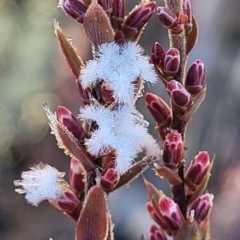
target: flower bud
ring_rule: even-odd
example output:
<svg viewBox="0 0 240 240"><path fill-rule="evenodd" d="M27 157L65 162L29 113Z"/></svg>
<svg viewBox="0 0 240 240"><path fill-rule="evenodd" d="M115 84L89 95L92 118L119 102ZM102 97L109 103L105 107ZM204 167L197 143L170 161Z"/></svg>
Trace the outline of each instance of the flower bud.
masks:
<svg viewBox="0 0 240 240"><path fill-rule="evenodd" d="M199 223L203 221L208 217L213 205L214 194L206 193L198 198L194 203L192 207L192 210L194 210L194 217Z"/></svg>
<svg viewBox="0 0 240 240"><path fill-rule="evenodd" d="M67 127L67 128L75 137L75 138L83 140L85 138L86 134L83 129L79 122L78 121L71 112L71 111L66 108L67 107L62 106L58 106L57 111L57 115L58 119L63 125Z"/></svg>
<svg viewBox="0 0 240 240"><path fill-rule="evenodd" d="M150 229L150 240L167 240L167 238L163 230L159 227L155 225L152 225Z"/></svg>
<svg viewBox="0 0 240 240"><path fill-rule="evenodd" d="M163 159L164 165L170 168L177 168L179 164L183 157L184 151L184 147L181 135L177 131L173 130L171 132L167 134L165 141L163 143Z"/></svg>
<svg viewBox="0 0 240 240"><path fill-rule="evenodd" d="M85 171L82 165L78 159L72 158L70 162L70 169L69 176L69 180L71 188L75 190L79 193L82 193L85 189Z"/></svg>
<svg viewBox="0 0 240 240"><path fill-rule="evenodd" d="M187 170L185 176L185 181L189 188L193 190L195 189L197 185L201 184L201 183L205 177L208 172L208 169L210 165L210 157L208 153L209 152L203 151L201 152L199 152L199 154L195 156L193 160L191 161L190 165Z"/></svg>
<svg viewBox="0 0 240 240"><path fill-rule="evenodd" d="M165 230L169 230L168 226L165 222L163 218L163 217L159 211L159 209L157 213L157 210L156 210L151 202L147 202L146 205L147 209L149 213L149 214L154 221Z"/></svg>
<svg viewBox="0 0 240 240"><path fill-rule="evenodd" d="M119 29L124 20L126 10L125 1L126 0L114 0L112 4L113 4L113 8L111 17L112 25L114 29Z"/></svg>
<svg viewBox="0 0 240 240"><path fill-rule="evenodd" d="M191 100L191 96L189 92L183 87L183 85L175 80L172 80L167 83L167 91L169 94L171 99L177 106L182 107L186 107L190 104Z"/></svg>
<svg viewBox="0 0 240 240"><path fill-rule="evenodd" d="M160 64L160 66L163 62L163 61L165 54L163 47L157 42L155 42L152 48L152 50L151 59L152 63L156 64Z"/></svg>
<svg viewBox="0 0 240 240"><path fill-rule="evenodd" d="M189 69L187 75L185 85L186 89L192 94L198 94L202 89L204 84L205 74L205 69L204 64L200 59L196 59L198 60L195 60Z"/></svg>
<svg viewBox="0 0 240 240"><path fill-rule="evenodd" d="M83 23L85 13L87 9L87 8L84 4L77 0L60 0L59 3L59 5L66 14L70 16L78 22L81 23Z"/></svg>
<svg viewBox="0 0 240 240"><path fill-rule="evenodd" d="M81 204L78 198L74 192L68 187L64 185L61 185L61 196L58 197L60 198L54 199L49 199L50 204L57 209L65 213L69 216L76 220L78 219L81 207Z"/></svg>
<svg viewBox="0 0 240 240"><path fill-rule="evenodd" d="M184 222L184 218L181 212L179 207L171 198L167 197L162 197L159 203L160 211L162 214L164 219L168 226L171 231L175 231L181 228Z"/></svg>
<svg viewBox="0 0 240 240"><path fill-rule="evenodd" d="M147 2L140 5L140 6L135 9L128 15L124 24L123 31L126 38L135 39L139 34L144 26L148 21L153 14L155 9L156 3L154 2Z"/></svg>
<svg viewBox="0 0 240 240"><path fill-rule="evenodd" d="M168 106L161 98L156 95L151 93L147 93L146 96L146 104L149 110L156 121L161 127L169 127L171 123L172 119L171 109Z"/></svg>
<svg viewBox="0 0 240 240"><path fill-rule="evenodd" d="M185 29L185 33L188 35L192 30L192 14L193 16L191 4L190 0L182 0L183 12L188 18L187 22L184 25Z"/></svg>
<svg viewBox="0 0 240 240"><path fill-rule="evenodd" d="M157 14L159 19L162 23L167 29L170 29L176 32L180 32L181 30L182 29L180 24L179 24L177 15L170 10L169 8L163 7L158 7L157 10Z"/></svg>
<svg viewBox="0 0 240 240"><path fill-rule="evenodd" d="M101 178L101 183L104 188L108 190L113 189L119 181L120 177L119 173L115 170L117 169L109 168L104 174Z"/></svg>
<svg viewBox="0 0 240 240"><path fill-rule="evenodd" d="M171 48L166 52L165 56L164 61L163 67L164 65L164 73L174 76L172 75L176 74L179 68L180 62L180 54L177 48Z"/></svg>

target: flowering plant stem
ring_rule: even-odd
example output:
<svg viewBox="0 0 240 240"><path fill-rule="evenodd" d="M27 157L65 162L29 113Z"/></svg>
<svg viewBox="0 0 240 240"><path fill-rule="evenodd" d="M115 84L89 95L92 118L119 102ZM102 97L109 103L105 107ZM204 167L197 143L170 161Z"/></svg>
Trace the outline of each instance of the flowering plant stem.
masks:
<svg viewBox="0 0 240 240"><path fill-rule="evenodd" d="M195 60L186 73L186 64L188 55L197 42L198 32L197 24L192 12L190 0L165 0L165 7L157 7L157 17L168 30L170 46L166 52L159 42L154 43L150 58L144 55L143 50L138 41L150 18L155 12L156 5L154 1L142 0L130 13L126 15L125 0L82 0L59 0L59 5L64 12L83 26L84 33L92 46L92 58L84 63L71 42L63 33L57 22L54 23L55 32L63 53L76 81L76 87L83 102L77 119L67 107L58 106L56 113L51 111L47 104L43 104L52 132L55 136L59 148L63 149L65 154L70 155L69 183L63 179L64 175L49 165L39 164L22 173L22 179L14 182L17 187L16 192L25 194L28 202L36 207L44 200L48 200L52 206L63 212L77 222L75 236L75 240L114 240L113 224L107 205L107 197L112 192L136 179L153 163L157 176L168 179L172 192L173 198L166 196L151 183L144 179L148 195L147 210L156 223L150 229L150 240L167 240L167 236L175 240L207 240L209 236L209 216L213 203L213 195L209 193L203 194L208 182L212 165L209 154L205 151L201 151L194 157L186 171L184 156L186 148L184 141L187 124L204 99L206 92L204 84L205 70L203 62L199 59ZM146 93L146 105L156 121L156 129L163 146L161 151L157 141L147 132L148 123L135 106L137 99L142 96L145 81L154 84L160 79L170 97L170 106L158 96L151 93ZM144 155L143 159L133 164L135 158L141 151ZM155 163L162 155L162 165Z"/></svg>
<svg viewBox="0 0 240 240"><path fill-rule="evenodd" d="M170 47L178 49L180 54L180 62L178 71L173 78L177 81L184 85L185 79L185 72L187 59L186 52L186 39L184 26L182 26L181 32L176 32L171 29L168 30L168 34L170 43ZM182 162L178 169L178 176L182 179L182 183L178 185L172 186L172 192L174 201L177 202L183 214L185 215L187 210L186 203L186 198L184 188L184 162ZM173 101L171 101L171 105L173 117L171 127L176 130L181 134L183 141L185 137L186 123L180 120L180 117L185 113L179 106L175 105ZM182 4L182 0L165 0L165 6L171 10L175 14L183 12Z"/></svg>

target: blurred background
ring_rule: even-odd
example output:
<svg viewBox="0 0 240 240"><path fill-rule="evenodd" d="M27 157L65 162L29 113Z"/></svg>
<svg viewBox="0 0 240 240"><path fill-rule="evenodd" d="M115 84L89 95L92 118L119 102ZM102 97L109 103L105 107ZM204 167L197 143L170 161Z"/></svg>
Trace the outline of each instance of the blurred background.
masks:
<svg viewBox="0 0 240 240"><path fill-rule="evenodd" d="M46 240L51 237L55 240L65 240L74 239L74 222L44 202L37 208L30 206L25 202L24 197L14 192L13 180L19 179L22 171L28 169L31 165L40 161L54 166L61 171L68 171L69 160L57 146L54 136L50 132L45 114L41 107L42 103L47 102L51 109L55 109L59 105L63 105L70 109L74 114L78 114L80 105L80 98L76 89L74 78L67 65L61 52L53 30L53 19L58 20L66 36L70 36L78 50L79 55L85 60L89 59L91 52L91 48L82 34L82 26L63 14L57 6L57 0L0 0L0 240ZM239 16L240 1L233 0L225 1L212 0L192 1L193 9L199 25L200 31L198 43L190 55L188 66L197 58L202 59L206 67L207 97L199 110L193 117L187 129L187 146L186 159L188 163L200 150L208 150L211 156L216 155L215 162L208 190L215 194L211 228L212 240L219 240L223 239L236 240L240 239L240 216L239 212L240 196L240 24ZM109 203L115 225L114 231L117 240L139 239L141 234L148 235L148 230L152 222L146 211L145 206L147 195L141 177L127 187L113 193L109 199ZM167 31L162 26L155 15L153 16L142 36L140 43L149 55L153 43L158 40L167 50L168 46ZM168 186L165 181L155 177L151 168L145 173L145 177L170 195ZM146 108L143 97L138 103L138 107L150 124L152 134L156 137L154 130L155 123ZM169 101L161 82L153 88L145 90L159 94L164 100ZM127 0L129 11L139 1ZM157 1L157 5L163 5L163 1Z"/></svg>

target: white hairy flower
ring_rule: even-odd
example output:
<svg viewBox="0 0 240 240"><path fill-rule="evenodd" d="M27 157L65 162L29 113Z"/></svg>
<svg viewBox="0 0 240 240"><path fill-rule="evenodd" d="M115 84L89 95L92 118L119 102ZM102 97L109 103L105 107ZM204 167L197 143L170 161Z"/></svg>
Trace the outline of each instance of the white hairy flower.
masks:
<svg viewBox="0 0 240 240"><path fill-rule="evenodd" d="M85 144L89 152L93 155L98 156L112 150L116 150L116 169L121 173L127 170L131 165L136 155L144 150L147 155L157 157L159 156L159 148L156 142L148 132L146 126L147 125L142 116L136 109L128 105L121 106L114 110L112 110L101 105L96 105L92 104L87 106L81 110L80 115L81 120L86 121L95 121L99 127L94 131L89 139L86 139Z"/></svg>
<svg viewBox="0 0 240 240"><path fill-rule="evenodd" d="M44 200L54 200L58 199L62 192L60 185L61 182L64 181L63 178L65 174L64 172L60 172L55 168L49 165L39 164L31 167L29 171L23 171L21 177L23 178L20 180L15 180L14 183L15 186L22 187L15 190L18 194L26 194L25 198L31 205L37 206Z"/></svg>
<svg viewBox="0 0 240 240"><path fill-rule="evenodd" d="M140 81L146 81L153 84L157 82L157 76L154 70L154 66L150 64L148 58L143 55L143 51L142 47L135 42L128 42L121 45L114 42L109 43L105 43L99 46L95 52L93 60L89 60L84 67L82 67L80 74L80 78L83 88L92 87L99 81L104 80L109 86L113 91L113 96L116 101L120 103L129 104L133 104L136 99L134 99L135 90L136 90L133 82L137 79L140 79ZM137 97L141 94L138 92Z"/></svg>

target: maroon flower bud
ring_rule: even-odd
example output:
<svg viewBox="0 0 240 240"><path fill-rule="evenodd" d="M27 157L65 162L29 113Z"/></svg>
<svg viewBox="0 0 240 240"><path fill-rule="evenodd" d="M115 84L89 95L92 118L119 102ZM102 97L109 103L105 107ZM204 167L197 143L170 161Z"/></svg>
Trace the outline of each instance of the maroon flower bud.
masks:
<svg viewBox="0 0 240 240"><path fill-rule="evenodd" d="M169 94L171 99L177 106L182 107L187 107L191 102L191 96L189 92L184 88L182 84L175 80L172 80L167 83L167 91Z"/></svg>
<svg viewBox="0 0 240 240"><path fill-rule="evenodd" d="M163 143L163 159L164 165L170 168L177 168L179 164L183 157L184 151L184 147L181 135L177 131L173 130L171 132L167 134L165 141Z"/></svg>
<svg viewBox="0 0 240 240"><path fill-rule="evenodd" d="M78 159L72 158L70 162L70 163L69 182L72 189L76 190L78 193L82 193L85 189L85 171L82 165Z"/></svg>
<svg viewBox="0 0 240 240"><path fill-rule="evenodd" d="M66 14L70 16L78 22L81 23L83 23L85 13L87 9L87 8L84 4L77 0L60 0L59 3L59 5Z"/></svg>
<svg viewBox="0 0 240 240"><path fill-rule="evenodd" d="M185 29L185 33L188 34L191 32L192 28L192 18L193 12L192 14L192 9L191 5L190 0L182 0L183 12L188 18L187 22L184 25Z"/></svg>
<svg viewBox="0 0 240 240"><path fill-rule="evenodd" d="M165 54L165 52L162 46L157 42L155 42L152 48L151 61L155 64L162 64Z"/></svg>
<svg viewBox="0 0 240 240"><path fill-rule="evenodd" d="M119 29L124 20L126 10L125 1L126 0L114 0L112 4L113 4L113 9L111 17L112 25L114 29Z"/></svg>
<svg viewBox="0 0 240 240"><path fill-rule="evenodd" d="M188 71L185 84L186 89L192 94L198 94L202 89L204 84L205 74L205 70L204 63L199 59L198 59L194 61Z"/></svg>
<svg viewBox="0 0 240 240"><path fill-rule="evenodd" d="M206 193L198 198L194 203L192 207L192 210L194 210L194 217L199 223L203 221L208 217L213 205L214 194Z"/></svg>
<svg viewBox="0 0 240 240"><path fill-rule="evenodd" d="M115 170L117 169L109 168L101 178L101 183L104 188L108 190L112 189L116 186L119 181L120 177L119 173Z"/></svg>
<svg viewBox="0 0 240 240"><path fill-rule="evenodd" d="M157 10L157 14L159 19L162 23L167 29L171 29L176 32L178 32L182 29L180 24L179 24L177 15L170 10L169 8L163 7L158 7Z"/></svg>
<svg viewBox="0 0 240 240"><path fill-rule="evenodd" d="M156 95L151 93L147 93L146 96L146 104L149 110L156 121L160 126L165 127L169 127L171 123L172 119L171 109L168 106L161 98Z"/></svg>
<svg viewBox="0 0 240 240"><path fill-rule="evenodd" d="M50 204L57 209L63 212L77 221L79 214L81 206L81 204L78 198L74 192L68 187L64 185L61 185L61 196L57 199L53 200L49 200Z"/></svg>
<svg viewBox="0 0 240 240"><path fill-rule="evenodd" d="M175 231L181 228L184 222L184 218L179 207L171 198L167 197L162 197L160 200L159 204L160 210L162 214L164 219L168 226L171 231Z"/></svg>
<svg viewBox="0 0 240 240"><path fill-rule="evenodd" d="M58 119L62 124L66 126L69 131L78 139L80 140L81 139L83 140L86 136L86 134L82 127L78 121L75 117L71 112L71 111L66 108L67 107L62 106L58 106L57 111L57 115Z"/></svg>
<svg viewBox="0 0 240 240"><path fill-rule="evenodd" d="M209 152L203 151L201 152L199 152L199 154L195 156L193 160L191 161L190 165L187 170L185 176L185 181L187 185L188 185L190 189L194 190L198 184L199 185L202 182L208 172L208 171L210 164L210 157L208 153Z"/></svg>
<svg viewBox="0 0 240 240"><path fill-rule="evenodd" d="M83 104L86 105L90 104L90 98L91 92L89 88L85 89L83 89L81 84L79 80L77 78L76 80L76 85L81 98Z"/></svg>
<svg viewBox="0 0 240 240"><path fill-rule="evenodd" d="M159 208L157 213L157 211L154 207L152 203L151 202L147 202L146 205L147 209L149 213L149 214L154 221L165 230L169 230L168 226L165 222L162 215L161 214Z"/></svg>
<svg viewBox="0 0 240 240"><path fill-rule="evenodd" d="M180 54L177 48L171 48L166 52L165 56L164 61L163 67L164 65L164 73L169 74L167 75L172 75L176 74L179 68L180 62Z"/></svg>
<svg viewBox="0 0 240 240"><path fill-rule="evenodd" d="M128 15L124 24L123 31L126 38L134 38L139 35L139 34L144 26L148 21L153 14L155 9L156 3L154 2L147 2L149 3L144 3L135 9Z"/></svg>
<svg viewBox="0 0 240 240"><path fill-rule="evenodd" d="M152 225L150 229L150 240L167 240L167 238L163 230L159 227L155 225Z"/></svg>

